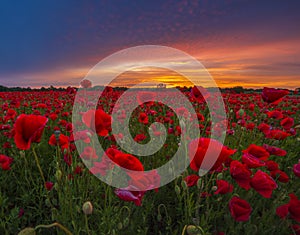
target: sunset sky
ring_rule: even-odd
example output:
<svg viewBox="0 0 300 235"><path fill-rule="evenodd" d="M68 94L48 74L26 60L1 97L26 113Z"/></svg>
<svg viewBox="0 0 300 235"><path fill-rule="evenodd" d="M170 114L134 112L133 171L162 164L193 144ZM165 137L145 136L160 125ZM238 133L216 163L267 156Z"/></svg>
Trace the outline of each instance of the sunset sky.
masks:
<svg viewBox="0 0 300 235"><path fill-rule="evenodd" d="M207 69L220 87L230 87L239 86L259 88L264 86L288 88L293 89L300 86L300 1L295 0L279 1L234 0L170 1L113 1L106 0L98 1L31 1L0 1L0 85L9 86L35 87L48 86L77 86L91 68L104 58L122 49L142 45L160 45L172 47L183 51L198 59ZM152 79L162 80L171 84L184 84L173 72L159 69L151 71L127 71L120 85L124 85ZM125 66L128 61L120 61L119 67ZM181 58L174 58L176 62Z"/></svg>

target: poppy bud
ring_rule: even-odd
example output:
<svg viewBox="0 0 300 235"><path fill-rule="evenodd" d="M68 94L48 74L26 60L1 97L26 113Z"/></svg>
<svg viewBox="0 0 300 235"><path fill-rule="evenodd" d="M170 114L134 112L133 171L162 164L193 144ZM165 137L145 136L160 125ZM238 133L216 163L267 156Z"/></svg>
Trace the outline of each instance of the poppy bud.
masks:
<svg viewBox="0 0 300 235"><path fill-rule="evenodd" d="M187 184L184 180L183 182L182 180L181 185L183 189L183 190L187 190L188 188Z"/></svg>
<svg viewBox="0 0 300 235"><path fill-rule="evenodd" d="M241 118L244 114L246 112L242 109L241 108L238 112L238 113Z"/></svg>
<svg viewBox="0 0 300 235"><path fill-rule="evenodd" d="M187 234L190 235L200 235L200 233L201 235L200 230L197 226L193 225L188 225L187 228Z"/></svg>
<svg viewBox="0 0 300 235"><path fill-rule="evenodd" d="M117 226L119 231L120 230L124 227L123 226L121 222L120 221Z"/></svg>
<svg viewBox="0 0 300 235"><path fill-rule="evenodd" d="M55 130L54 133L57 143L59 141L60 131L59 130Z"/></svg>
<svg viewBox="0 0 300 235"><path fill-rule="evenodd" d="M93 207L91 202L89 201L88 201L84 203L82 207L82 209L85 215L89 215L92 214L93 210Z"/></svg>
<svg viewBox="0 0 300 235"><path fill-rule="evenodd" d="M186 125L186 124L184 120L180 120L180 122L179 123L181 128L184 129L185 129Z"/></svg>
<svg viewBox="0 0 300 235"><path fill-rule="evenodd" d="M59 181L60 181L62 177L62 171L61 170L57 170L55 176L58 182Z"/></svg>
<svg viewBox="0 0 300 235"><path fill-rule="evenodd" d="M18 233L18 235L35 235L36 233L34 228L28 227L26 228L25 228Z"/></svg>
<svg viewBox="0 0 300 235"><path fill-rule="evenodd" d="M177 184L175 187L175 191L178 196L180 195L181 191L179 186Z"/></svg>
<svg viewBox="0 0 300 235"><path fill-rule="evenodd" d="M197 188L201 190L203 186L203 184L201 178L199 178L197 182Z"/></svg>
<svg viewBox="0 0 300 235"><path fill-rule="evenodd" d="M217 186L213 186L211 190L213 191L217 191L218 187Z"/></svg>

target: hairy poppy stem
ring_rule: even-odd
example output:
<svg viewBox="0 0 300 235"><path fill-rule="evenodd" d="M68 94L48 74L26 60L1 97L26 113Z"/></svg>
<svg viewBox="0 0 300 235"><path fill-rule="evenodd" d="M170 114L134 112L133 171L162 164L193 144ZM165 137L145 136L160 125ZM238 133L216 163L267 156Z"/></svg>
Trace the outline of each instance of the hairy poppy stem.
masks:
<svg viewBox="0 0 300 235"><path fill-rule="evenodd" d="M181 235L184 235L187 227L187 225L184 226L184 227Z"/></svg>
<svg viewBox="0 0 300 235"><path fill-rule="evenodd" d="M46 183L44 175L40 165L39 162L37 155L35 151L35 148L31 149L33 150L33 154L35 158L36 163L38 168L44 184L44 188L46 184Z"/></svg>
<svg viewBox="0 0 300 235"><path fill-rule="evenodd" d="M89 228L87 215L85 213L85 224L87 232L88 235L90 235Z"/></svg>
<svg viewBox="0 0 300 235"><path fill-rule="evenodd" d="M47 225L39 225L35 227L35 231L36 230L40 228L51 228L55 226L59 227L60 229L64 231L67 235L72 235L72 233L65 227L59 223L57 222Z"/></svg>

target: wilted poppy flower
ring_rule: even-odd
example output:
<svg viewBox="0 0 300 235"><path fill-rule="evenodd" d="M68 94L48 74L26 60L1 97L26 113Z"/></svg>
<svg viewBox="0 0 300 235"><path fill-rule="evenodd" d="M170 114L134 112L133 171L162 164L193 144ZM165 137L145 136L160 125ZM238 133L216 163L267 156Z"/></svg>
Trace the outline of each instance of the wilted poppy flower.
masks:
<svg viewBox="0 0 300 235"><path fill-rule="evenodd" d="M236 221L240 222L244 221L248 221L251 213L252 211L252 209L249 203L246 201L236 196L233 196L229 202L229 208L231 215Z"/></svg>
<svg viewBox="0 0 300 235"><path fill-rule="evenodd" d="M21 218L24 214L25 212L23 208L20 208L18 215L18 218Z"/></svg>
<svg viewBox="0 0 300 235"><path fill-rule="evenodd" d="M22 150L27 150L29 149L32 142L40 143L42 135L45 126L48 120L46 117L38 115L31 115L21 114L17 119L14 125L14 132L15 130L14 140L16 144L17 147Z"/></svg>
<svg viewBox="0 0 300 235"><path fill-rule="evenodd" d="M233 155L236 151L236 150L230 148L224 145L218 141L214 139L206 138L202 137L202 138L191 141L189 145L189 149L196 149L195 157L190 151L190 159L191 161L190 168L195 171L199 171L201 165L205 156L208 158L215 156L215 149L221 149L221 151L216 161L213 165L210 170L215 170L221 166L226 160L229 156ZM209 150L208 152L208 145L212 145ZM206 166L202 166L203 169L206 169ZM199 140L199 145L198 143Z"/></svg>
<svg viewBox="0 0 300 235"><path fill-rule="evenodd" d="M216 181L217 185L217 189L214 194L225 194L233 191L233 185L224 180L218 180Z"/></svg>
<svg viewBox="0 0 300 235"><path fill-rule="evenodd" d="M280 148L274 146L266 145L268 144L263 144L263 148L267 151L268 151L270 155L283 156L284 156L288 153L286 151Z"/></svg>
<svg viewBox="0 0 300 235"><path fill-rule="evenodd" d="M293 166L293 170L294 174L298 177L300 177L300 159L299 162Z"/></svg>
<svg viewBox="0 0 300 235"><path fill-rule="evenodd" d="M141 206L142 202L142 199L144 195L144 192L140 191L131 191L124 189L116 189L114 192L116 196L120 198L121 200L126 201L131 201L135 203L135 205L140 206Z"/></svg>
<svg viewBox="0 0 300 235"><path fill-rule="evenodd" d="M49 182L49 181L45 183L45 186L48 191L49 191L53 188L54 184L53 182Z"/></svg>
<svg viewBox="0 0 300 235"><path fill-rule="evenodd" d="M284 96L288 94L289 94L289 92L288 90L284 90L280 89L270 88L264 87L262 93L262 98L265 102L270 103L279 103Z"/></svg>
<svg viewBox="0 0 300 235"><path fill-rule="evenodd" d="M186 176L184 179L184 180L187 184L188 187L191 187L197 184L198 179L200 178L199 176L195 174L193 174Z"/></svg>
<svg viewBox="0 0 300 235"><path fill-rule="evenodd" d="M251 144L247 149L242 151L244 154L248 154L253 156L263 161L267 160L268 159L270 155L269 152L266 151L263 147L255 145L256 144Z"/></svg>
<svg viewBox="0 0 300 235"><path fill-rule="evenodd" d="M111 116L106 113L101 109L97 109L96 111L94 110L90 110L83 114L82 119L86 126L93 130L94 131L100 136L106 136L111 130Z"/></svg>
<svg viewBox="0 0 300 235"><path fill-rule="evenodd" d="M275 181L266 173L260 170L258 170L252 178L250 182L251 185L253 189L254 189L265 198L270 198L272 194L273 190L277 188L277 185Z"/></svg>
<svg viewBox="0 0 300 235"><path fill-rule="evenodd" d="M251 172L247 167L247 166L236 160L233 160L230 164L230 173L233 179L237 182L239 186L247 190L248 190L252 187L250 187Z"/></svg>

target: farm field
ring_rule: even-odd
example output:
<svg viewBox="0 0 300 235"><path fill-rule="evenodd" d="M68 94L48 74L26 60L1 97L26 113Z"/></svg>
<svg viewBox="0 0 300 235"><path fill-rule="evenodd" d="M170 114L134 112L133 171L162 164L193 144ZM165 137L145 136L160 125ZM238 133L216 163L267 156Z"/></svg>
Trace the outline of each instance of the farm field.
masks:
<svg viewBox="0 0 300 235"><path fill-rule="evenodd" d="M134 92L134 98L139 104L131 114L126 110L131 100L117 105L116 116L112 117L113 108L124 91L111 88L104 90L97 104L91 102L89 98L93 92L87 88L80 91L82 96L75 101L87 110L79 112L80 116L72 117L76 90L70 87L62 91L0 92L0 234L169 234L217 234L300 234L300 96L295 92L285 90L266 88L261 92L245 93L224 92L222 95L227 119L216 123L212 123L212 115L219 115L217 110L208 110L206 99L214 104L214 92L202 96L195 87L190 90L180 89L195 110L196 115L189 115L185 106L173 110L162 102L149 101L143 104L143 97L174 101L173 91L167 89L150 91L139 90ZM164 132L151 123L158 122L165 126L166 139L161 149L147 157L127 153L119 144L128 142L127 136L121 133L112 133L112 122L121 127L126 126L125 118L129 118L129 132L135 142L146 146L151 136L161 140ZM159 170L153 171L151 177L137 177L133 174L121 172L109 160L121 167L133 171L143 172L158 168L170 161L179 148L183 161L190 160L185 170L178 175L169 183L161 185L163 176ZM207 170L203 163L208 146L212 146L209 152L212 156L214 149L220 149L215 162ZM116 188L102 181L97 177L114 180L129 187ZM96 138L108 157L103 157L97 148L92 137ZM204 169L209 173L199 176ZM174 168L169 167L170 175ZM222 136L224 143L219 141Z"/></svg>

